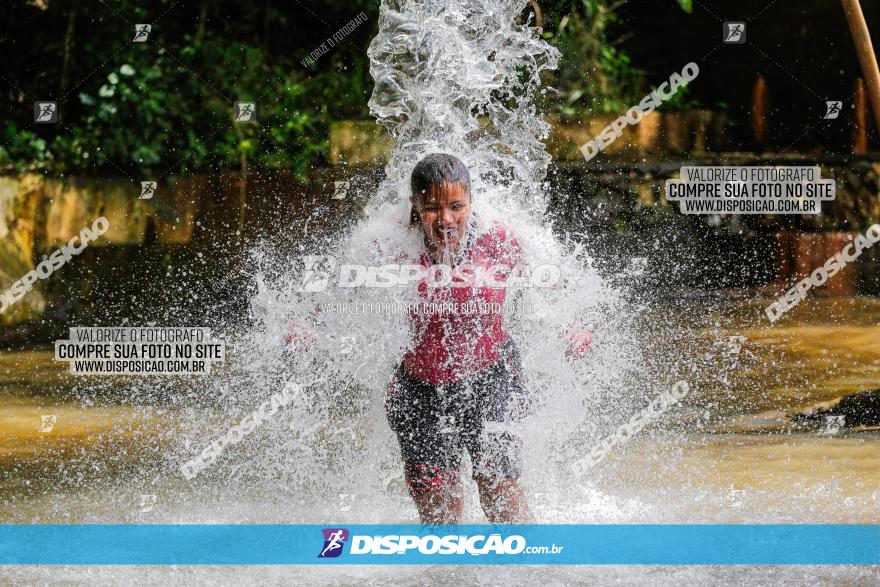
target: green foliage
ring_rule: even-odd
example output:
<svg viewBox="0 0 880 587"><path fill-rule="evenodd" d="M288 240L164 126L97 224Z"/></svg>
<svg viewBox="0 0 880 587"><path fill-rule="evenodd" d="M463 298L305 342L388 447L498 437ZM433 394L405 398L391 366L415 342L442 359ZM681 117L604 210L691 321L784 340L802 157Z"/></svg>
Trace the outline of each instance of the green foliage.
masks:
<svg viewBox="0 0 880 587"><path fill-rule="evenodd" d="M560 114L573 114L579 111L602 112L617 112L627 108L632 101L637 100L642 73L632 66L629 56L613 47L607 40L607 30L616 20L616 16L604 0L582 0L570 4L570 12L559 19L554 32L548 32L544 35L560 50L562 57L559 70L551 82L552 86L561 93L559 100L550 104Z"/></svg>
<svg viewBox="0 0 880 587"><path fill-rule="evenodd" d="M612 42L609 33L618 21L615 12L622 2L611 3L607 0L572 0L559 3L562 15L555 24L550 23L544 36L560 50L562 57L559 70L549 82L558 93L558 99L548 100L546 106L561 114L572 115L583 111L595 113L622 113L646 94L643 72L633 65L629 56ZM688 13L692 10L692 0L678 0L680 7Z"/></svg>
<svg viewBox="0 0 880 587"><path fill-rule="evenodd" d="M6 168L12 171L19 172L30 170L43 170L51 168L53 163L53 155L44 139L40 138L32 131L24 129L19 129L15 122L10 121L3 126L2 140L3 144L0 148L0 162L5 163Z"/></svg>
<svg viewBox="0 0 880 587"><path fill-rule="evenodd" d="M679 5L683 11L689 14L692 13L693 7L693 0L678 0Z"/></svg>
<svg viewBox="0 0 880 587"><path fill-rule="evenodd" d="M698 108L700 105L699 101L687 98L690 89L688 84L683 84L677 88L676 92L667 100L663 101L657 109L661 111L677 111ZM651 91L657 90L657 86L652 86Z"/></svg>
<svg viewBox="0 0 880 587"><path fill-rule="evenodd" d="M0 88L3 109L19 114L3 125L0 140L0 169L10 171L36 170L52 174L68 173L151 177L239 169L246 163L250 169L289 169L301 176L309 167L322 162L328 148L328 125L337 118L367 116L366 104L371 88L366 66L365 45L370 25L366 24L307 69L299 60L368 5L364 2L332 2L318 14L264 0L202 0L185 5L172 0L158 0L152 8L134 0L114 0L113 7L106 3L53 1L43 12L21 0L13 1L22 26L0 42L6 54L16 54L16 47L26 48L25 54L3 74L26 85L20 92ZM30 102L39 99L59 100L60 125L30 125ZM257 102L257 122L234 125L232 111L235 100ZM130 22L150 22L167 10L146 43L131 43ZM40 26L54 28L43 45L28 42ZM289 24L309 15L309 25L295 32ZM28 68L39 69L39 75L29 75ZM68 31L73 31L69 44L65 42Z"/></svg>
<svg viewBox="0 0 880 587"><path fill-rule="evenodd" d="M156 0L146 3L135 0L94 1L52 0L43 11L27 0L8 0L0 9L6 22L15 22L0 39L6 63L3 77L15 83L0 84L0 110L7 114L0 128L0 171L15 172L30 170L53 174L124 175L137 178L240 169L246 163L250 169L289 169L300 175L313 165L325 162L329 122L346 118L368 118L367 101L372 87L366 55L379 4L373 0L323 0L319 8L270 0ZM617 23L616 10L621 0L559 0L556 4L540 2L548 16L545 35L563 53L563 61L550 84L560 95L547 95L545 109L571 114L581 111L622 112L647 92L642 74L611 35ZM370 20L312 64L303 67L301 60L362 10ZM57 99L62 120L57 125L33 125L30 110L34 100ZM233 101L257 101L256 124L232 124ZM131 43L134 22L154 22L148 43ZM691 0L676 0L684 11L692 10ZM682 93L672 104L689 104Z"/></svg>

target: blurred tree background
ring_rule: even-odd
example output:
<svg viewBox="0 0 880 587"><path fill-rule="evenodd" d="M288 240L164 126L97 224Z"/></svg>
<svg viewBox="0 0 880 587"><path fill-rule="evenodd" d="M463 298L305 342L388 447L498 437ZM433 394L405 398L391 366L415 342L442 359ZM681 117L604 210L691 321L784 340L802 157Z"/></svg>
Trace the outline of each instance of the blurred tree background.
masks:
<svg viewBox="0 0 880 587"><path fill-rule="evenodd" d="M150 0L4 0L0 5L5 30L0 40L0 112L0 172L36 171L51 174L158 177L249 168L291 170L302 179L307 168L328 163L328 125L335 120L369 118L367 104L372 87L366 50L376 31L378 0ZM688 61L704 59L693 96L685 86L663 109L702 107L735 109L730 118L740 126L739 143L749 142L750 92L757 71L763 73L776 95L777 147L799 140L805 150L827 142L829 137L810 134L807 112L825 105L815 94L846 99L859 72L840 6L823 8L823 22L807 28L802 20L822 2L795 7L782 1L772 7L761 0L741 0L707 10L689 0L637 3L627 0L537 0L543 14L543 36L564 55L558 72L548 76L543 111L559 114L622 112ZM719 18L743 17L760 14L762 26L749 25L756 46L717 51L721 32ZM368 19L314 62L303 66L303 59L362 11ZM776 37L792 34L813 39L810 50L832 48L827 61L817 56L801 63L789 53L808 50L802 45L781 44ZM33 124L32 109L35 100L59 102L60 124ZM258 124L230 124L233 101L256 101ZM133 43L136 23L153 26L147 43ZM819 70L825 78L814 92L803 81ZM787 17L788 29L776 30L777 12ZM849 146L846 127L840 125L840 145ZM534 11L525 0L522 18L534 18ZM798 109L786 107L799 99Z"/></svg>
<svg viewBox="0 0 880 587"><path fill-rule="evenodd" d="M5 114L0 137L0 167L6 172L33 170L54 174L133 175L146 177L237 169L245 155L253 168L290 169L299 174L321 160L327 148L327 123L337 118L368 116L366 104L371 88L365 50L376 23L377 3L365 0L326 1L309 6L268 0L200 0L193 2L158 0L148 3L131 0L8 0L1 4L6 33L0 42L3 64L0 106ZM307 69L300 60L363 10L371 18ZM58 125L34 125L31 104L38 100L58 101L60 118ZM233 101L256 101L258 124L230 125ZM135 24L150 23L152 27L147 43L134 43Z"/></svg>
<svg viewBox="0 0 880 587"><path fill-rule="evenodd" d="M578 112L621 113L640 101L648 89L644 72L633 64L629 54L620 46L635 35L621 26L616 11L626 4L628 0L569 0L549 4L543 36L560 50L563 60L551 83L556 92L547 105L549 110L554 110L562 114L574 114ZM688 89L684 85L666 107L684 106L683 97ZM692 0L676 0L682 11L692 13Z"/></svg>
<svg viewBox="0 0 880 587"><path fill-rule="evenodd" d="M373 0L332 0L283 3L276 0L153 0L150 4L133 0L6 0L1 10L7 31L1 40L4 80L0 97L5 119L0 130L0 170L7 172L38 171L50 174L126 175L148 177L239 169L244 160L254 169L289 169L301 177L309 166L326 163L328 124L334 120L369 118L367 103L372 87L366 51L376 27L379 3ZM617 44L624 38L612 38L618 2L603 0L561 0L541 3L544 14L544 37L561 49L565 65L549 83L556 89L548 108L564 113L579 110L607 112L624 110L644 90L643 76ZM306 68L302 60L361 11L369 18L346 38ZM39 100L58 101L60 121L58 125L36 125L32 119L32 102ZM257 125L230 125L233 101L256 101ZM147 43L133 43L135 24L150 23L152 27ZM689 0L678 0L689 11Z"/></svg>

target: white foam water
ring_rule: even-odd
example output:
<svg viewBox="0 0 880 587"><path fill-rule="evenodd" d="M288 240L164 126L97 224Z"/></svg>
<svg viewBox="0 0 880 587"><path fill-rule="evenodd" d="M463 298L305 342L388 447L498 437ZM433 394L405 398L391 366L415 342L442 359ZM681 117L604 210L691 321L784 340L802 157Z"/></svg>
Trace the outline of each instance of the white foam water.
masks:
<svg viewBox="0 0 880 587"><path fill-rule="evenodd" d="M645 341L665 329L672 337L677 325L644 321L642 307L629 302L627 293L603 278L579 237L553 229L545 180L549 159L542 143L549 129L534 105L542 73L556 66L559 56L525 17L527 3L517 0L386 1L382 3L378 33L368 52L376 84L369 108L395 141L384 179L359 220L331 238L260 244L252 250L247 272L254 277L247 324L227 325L226 364L204 379L92 383L85 387L122 393L131 404L159 396L168 398L167 405L139 409L145 420L156 416L169 423L159 431L159 465L127 469L114 481L107 480L108 463L96 464L100 485L84 483L61 503L54 495L22 512L23 520L33 512L60 512L67 521L264 522L414 522L419 518L405 486L399 446L386 420L383 401L391 375L414 340L408 312L385 312L388 303L403 309L418 300L415 279L406 287L304 289L305 256L334 257L337 263L378 265L418 257L425 247L421 234L409 226L409 178L414 164L430 152L454 153L471 171L474 213L483 229L501 221L520 244L526 265L556 265L563 276L557 287L511 290L516 309L505 316L505 324L521 355L524 381L533 399L533 414L512 426L523 439L523 486L538 522L624 521L651 511L634 491L612 496L593 483L597 476L576 480L570 465L680 378L694 378L704 367L684 356L671 364ZM180 468L292 381L302 386L291 402L223 452L193 479L184 481ZM593 346L583 359L567 359L564 329L579 321L593 334ZM485 521L472 479L465 474L465 522ZM158 494L157 506L146 518L138 504L142 494ZM287 343L294 322L308 341L305 345ZM472 465L464 454L463 471Z"/></svg>
<svg viewBox="0 0 880 587"><path fill-rule="evenodd" d="M547 208L546 176L549 159L542 143L549 129L534 105L543 72L557 65L558 54L527 21L519 23L527 4L517 0L447 0L382 2L378 33L368 52L376 85L369 107L396 141L382 182L360 220L334 237L254 247L248 268L255 280L247 325L227 328L226 365L208 378L209 389L185 390L199 380L134 383L129 400L162 393L170 398L170 409L152 412L177 423L161 430L163 465L121 475L116 488L84 486L61 510L85 521L116 521L322 523L328 520L369 523L418 521L405 485L399 446L385 418L383 400L391 375L414 340L408 312L375 311L391 303L403 308L418 300L415 279L405 288L328 288L304 292L304 255L333 256L337 263L378 265L418 257L425 246L419 231L410 228L409 176L415 163L429 153L444 152L458 156L471 170L474 213L483 229L501 221L519 242L527 266L556 265L563 276L557 287L510 290L519 310L505 315L505 324L521 355L524 381L533 398L533 414L513 426L523 440L523 486L538 522L626 521L649 511L636 492L611 496L588 479L575 479L570 465L676 381L694 374L699 368L685 356L673 365L649 349L645 335L674 325L644 323L639 306L629 303L627 294L600 276L593 258L575 236L554 230ZM192 480L182 480L181 467L291 381L302 386L291 402L223 453ZM593 346L583 359L567 359L564 330L579 320L593 334ZM484 522L473 481L465 473L465 522ZM158 494L158 505L146 518L137 505L142 494ZM308 336L305 346L286 342L293 322ZM464 472L472 465L465 454Z"/></svg>
<svg viewBox="0 0 880 587"><path fill-rule="evenodd" d="M383 180L367 206L363 219L342 235L280 248L260 246L252 254L257 286L250 303L252 326L232 338L227 355L231 374L224 380L223 415L190 427L188 449L175 451L175 458L191 455L291 379L306 387L293 403L218 461L195 484L219 481L226 487L235 467L243 466L252 483L277 488L279 495L296 494L304 510L286 514L315 521L337 509L338 496L355 494L359 522L400 522L417 520L403 484L399 448L384 417L383 399L390 377L414 339L406 312L373 311L390 303L405 306L417 301L416 286L387 288L342 288L331 285L321 291L303 292L303 254L334 257L336 263L378 265L418 257L424 246L420 232L409 227L409 176L416 162L431 152L451 153L465 162L471 172L474 213L484 228L501 221L520 244L527 266L556 265L563 276L557 287L516 290L517 309L505 317L506 326L521 353L525 383L534 398L535 413L516 426L524 441L524 483L532 493L570 497L573 480L569 464L597 439L595 410L600 402L628 412L674 380L643 355L638 326L639 309L626 301L626 295L601 278L590 255L571 235L555 233L548 217L545 177L550 159L542 143L549 130L533 103L544 71L556 67L559 55L528 23L518 23L526 3L513 0L481 0L382 1L378 33L368 51L375 84L370 110L396 141ZM621 514L606 498L582 495L582 504L565 514L545 502L535 506L544 521L571 521L570 515L618 518ZM566 359L564 329L579 320L593 334L594 344L585 359ZM294 350L284 341L293 321L309 334L309 344ZM469 485L466 518L484 520Z"/></svg>

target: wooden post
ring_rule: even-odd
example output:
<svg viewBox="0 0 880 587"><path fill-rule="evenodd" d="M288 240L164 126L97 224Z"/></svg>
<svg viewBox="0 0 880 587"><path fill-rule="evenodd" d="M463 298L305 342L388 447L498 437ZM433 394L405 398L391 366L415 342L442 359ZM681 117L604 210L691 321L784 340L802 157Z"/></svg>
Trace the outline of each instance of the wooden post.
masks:
<svg viewBox="0 0 880 587"><path fill-rule="evenodd" d="M534 11L536 16L535 25L536 28L541 28L543 23L543 18L542 11L536 0L529 0L530 4Z"/></svg>
<svg viewBox="0 0 880 587"><path fill-rule="evenodd" d="M74 3L70 8L64 41L60 83L59 82L57 113L57 121L59 125L62 123L62 117L65 111L67 89L69 77L70 65L75 25L78 9L77 4Z"/></svg>
<svg viewBox="0 0 880 587"><path fill-rule="evenodd" d="M795 260L795 253L797 238L797 233L786 230L781 230L776 234L778 251L777 268L775 282L786 285L796 273Z"/></svg>
<svg viewBox="0 0 880 587"><path fill-rule="evenodd" d="M880 69L873 48L867 25L858 0L841 0L858 56L864 77L867 81L867 88L877 127L880 128Z"/></svg>
<svg viewBox="0 0 880 587"><path fill-rule="evenodd" d="M865 155L868 151L867 127L868 125L867 114L867 102L863 78L857 78L855 85L854 100L854 104L853 154L860 155Z"/></svg>
<svg viewBox="0 0 880 587"><path fill-rule="evenodd" d="M858 292L859 262L848 264L840 270L838 274L831 278L819 289L826 297L847 297L856 295ZM823 234L825 240L824 244L823 259L831 258L851 242L851 234L844 232L828 232Z"/></svg>
<svg viewBox="0 0 880 587"><path fill-rule="evenodd" d="M767 87L766 82L763 76L759 74L753 86L752 93L752 110L751 114L753 133L756 142L759 148L764 148L767 142L767 126L768 106Z"/></svg>

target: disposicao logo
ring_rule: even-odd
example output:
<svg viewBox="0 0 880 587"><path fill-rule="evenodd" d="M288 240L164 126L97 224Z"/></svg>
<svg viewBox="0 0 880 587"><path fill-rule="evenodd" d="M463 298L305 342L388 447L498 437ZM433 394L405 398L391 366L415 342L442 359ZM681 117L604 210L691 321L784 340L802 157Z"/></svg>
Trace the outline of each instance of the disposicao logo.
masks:
<svg viewBox="0 0 880 587"><path fill-rule="evenodd" d="M411 534L377 535L350 535L346 528L324 528L323 533L323 547L317 558L335 558L340 557L347 543L350 556L365 555L460 555L480 556L487 555L560 555L563 551L564 545L548 544L537 546L527 546L525 536L515 534L504 537L498 533L470 535L415 535Z"/></svg>
<svg viewBox="0 0 880 587"><path fill-rule="evenodd" d="M349 531L343 528L326 528L322 530L324 538L323 548L317 558L332 558L339 557L342 553L344 544L348 541Z"/></svg>

